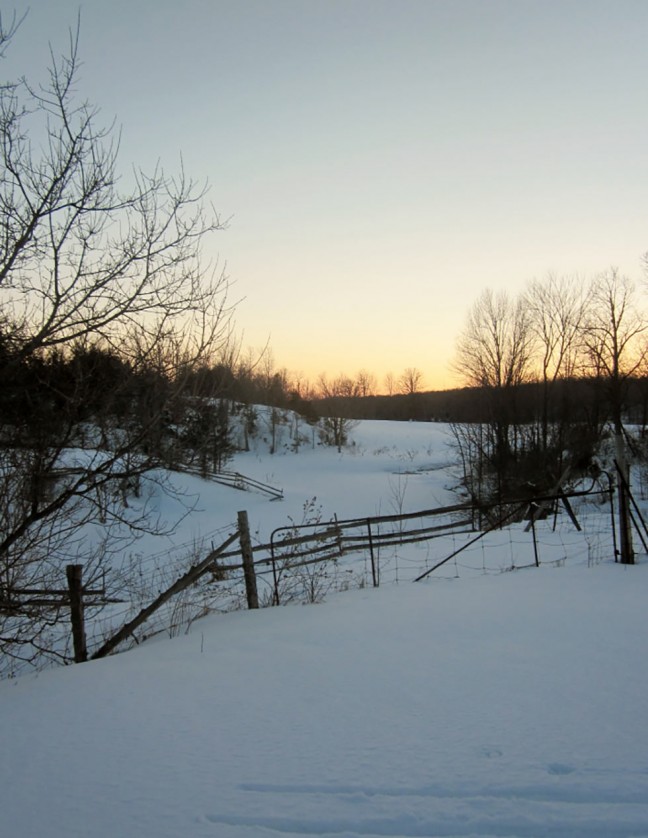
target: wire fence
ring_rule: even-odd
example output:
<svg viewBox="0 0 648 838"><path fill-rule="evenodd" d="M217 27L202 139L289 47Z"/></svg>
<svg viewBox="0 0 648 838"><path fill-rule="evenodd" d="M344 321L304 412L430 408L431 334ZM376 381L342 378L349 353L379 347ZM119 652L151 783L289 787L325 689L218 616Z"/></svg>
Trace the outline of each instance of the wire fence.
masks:
<svg viewBox="0 0 648 838"><path fill-rule="evenodd" d="M232 524L214 530L205 536L188 541L151 555L130 554L121 566L110 573L107 593L119 598L120 602L106 606L87 615L86 623L88 634L87 643L90 656L116 631L130 620L158 595L172 586L174 582L236 528ZM215 571L200 577L195 584L178 593L173 599L153 613L139 631L134 632L122 648L136 645L152 636L163 634L172 637L187 631L195 620L210 613L243 607L244 597L241 590L242 572L222 574Z"/></svg>
<svg viewBox="0 0 648 838"><path fill-rule="evenodd" d="M447 507L407 514L330 522L324 526L305 525L299 528L275 530L270 544L254 548L267 556L255 563L272 571L274 590L272 605L300 598L309 602L333 589L414 581L473 573L497 573L545 563L563 563L570 560L592 563L616 558L616 542L610 490L593 486L589 490L509 503L503 507L477 508L470 505ZM530 515L535 508L537 517L531 521ZM301 535L311 527L312 532Z"/></svg>
<svg viewBox="0 0 648 838"><path fill-rule="evenodd" d="M400 514L293 524L276 528L267 543L252 544L250 557L260 606L318 602L334 591L426 580L457 578L478 574L494 574L546 564L560 565L569 562L594 564L617 557L612 491L594 485L587 490L481 508L463 504ZM187 631L196 620L209 614L243 608L251 602L247 594L239 530L234 523L212 531L208 535L151 555L131 555L107 576L104 594L108 604L87 607L84 614L89 658L152 604L161 601L141 622L118 641L121 649L129 648L155 635L173 636Z"/></svg>

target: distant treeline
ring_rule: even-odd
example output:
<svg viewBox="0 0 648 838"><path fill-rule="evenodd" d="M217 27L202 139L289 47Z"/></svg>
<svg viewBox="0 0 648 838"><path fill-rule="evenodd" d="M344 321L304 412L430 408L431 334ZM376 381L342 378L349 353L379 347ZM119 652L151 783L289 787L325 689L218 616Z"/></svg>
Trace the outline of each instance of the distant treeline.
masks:
<svg viewBox="0 0 648 838"><path fill-rule="evenodd" d="M335 410L352 419L376 419L402 421L423 421L457 423L475 423L486 422L490 419L491 395L488 387L467 387L447 390L405 394L318 398L313 401L313 407L318 413L325 415ZM592 421L597 424L606 417L609 407L604 382L595 378L571 378L551 383L550 422L568 417L573 421L583 422ZM511 411L519 423L535 422L544 400L544 385L538 381L519 385L511 395ZM643 426L648 422L648 378L642 377L627 382L625 413L629 422Z"/></svg>

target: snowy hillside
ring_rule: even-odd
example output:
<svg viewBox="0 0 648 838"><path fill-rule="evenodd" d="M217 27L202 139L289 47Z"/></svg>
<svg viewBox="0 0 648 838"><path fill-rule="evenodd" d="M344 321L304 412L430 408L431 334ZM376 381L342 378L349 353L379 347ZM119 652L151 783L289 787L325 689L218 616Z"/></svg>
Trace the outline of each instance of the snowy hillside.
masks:
<svg viewBox="0 0 648 838"><path fill-rule="evenodd" d="M533 558L530 536L517 524L415 584L412 572L451 552L453 544L403 547L391 559L407 570L396 583L329 594L320 605L222 613L195 622L188 634L170 639L156 638L131 651L96 662L52 670L0 683L5 729L0 769L3 834L30 838L144 836L155 838L258 838L265 836L584 836L647 836L648 832L648 671L644 662L646 562L628 568L613 562L606 507L577 510L591 523L579 534L566 522L539 532L541 565L502 573ZM270 456L261 450L236 456L234 469L284 489L283 502L183 477L194 509L174 538L185 541L191 529L211 533L234 521L237 509L247 509L254 530L264 537L316 496L326 518L422 509L452 502L451 454L442 425L366 422L353 431L354 446L342 453L318 447ZM173 512L160 497L160 513Z"/></svg>

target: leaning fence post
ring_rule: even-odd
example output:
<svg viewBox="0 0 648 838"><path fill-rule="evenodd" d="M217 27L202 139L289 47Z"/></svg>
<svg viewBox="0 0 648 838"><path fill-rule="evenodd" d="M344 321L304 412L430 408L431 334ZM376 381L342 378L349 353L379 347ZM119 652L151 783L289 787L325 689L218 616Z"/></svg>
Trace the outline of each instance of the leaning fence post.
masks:
<svg viewBox="0 0 648 838"><path fill-rule="evenodd" d="M82 581L83 565L77 564L66 565L66 571L69 593L74 653L74 663L87 662L87 650L84 621L83 602L83 585Z"/></svg>
<svg viewBox="0 0 648 838"><path fill-rule="evenodd" d="M246 511L238 511L238 524L244 574L247 601L249 609L258 609L259 605L251 542L248 517Z"/></svg>
<svg viewBox="0 0 648 838"><path fill-rule="evenodd" d="M372 575L372 579L373 587L375 588L379 586L374 553L372 532L371 527L371 522L370 517L366 519L368 533L370 556Z"/></svg>
<svg viewBox="0 0 648 838"><path fill-rule="evenodd" d="M535 518L539 508L535 501L532 501L530 505L530 522L532 534L535 563L536 568L540 565L539 561L535 523Z"/></svg>

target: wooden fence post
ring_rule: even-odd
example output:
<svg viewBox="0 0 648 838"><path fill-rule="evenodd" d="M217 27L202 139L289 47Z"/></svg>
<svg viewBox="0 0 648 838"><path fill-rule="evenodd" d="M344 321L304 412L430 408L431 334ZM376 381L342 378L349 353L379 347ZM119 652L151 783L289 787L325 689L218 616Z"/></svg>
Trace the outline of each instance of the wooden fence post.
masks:
<svg viewBox="0 0 648 838"><path fill-rule="evenodd" d="M367 518L367 525L369 545L372 576L373 587L375 588L379 586L379 584L374 554L373 539L371 527L371 522L370 518Z"/></svg>
<svg viewBox="0 0 648 838"><path fill-rule="evenodd" d="M533 500L530 506L530 521L533 541L533 545L535 562L535 566L538 567L540 566L539 559L537 541L537 537L535 525L535 521L537 510L537 504Z"/></svg>
<svg viewBox="0 0 648 838"><path fill-rule="evenodd" d="M87 661L87 652L83 606L83 584L82 580L83 566L79 564L66 565L66 571L69 593L74 653L74 659L75 663Z"/></svg>
<svg viewBox="0 0 648 838"><path fill-rule="evenodd" d="M259 604L253 558L253 554L250 535L248 516L246 511L238 511L238 522L239 536L241 548L244 574L247 601L249 609L259 609Z"/></svg>

